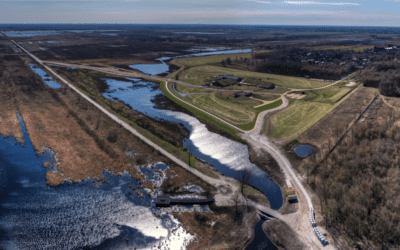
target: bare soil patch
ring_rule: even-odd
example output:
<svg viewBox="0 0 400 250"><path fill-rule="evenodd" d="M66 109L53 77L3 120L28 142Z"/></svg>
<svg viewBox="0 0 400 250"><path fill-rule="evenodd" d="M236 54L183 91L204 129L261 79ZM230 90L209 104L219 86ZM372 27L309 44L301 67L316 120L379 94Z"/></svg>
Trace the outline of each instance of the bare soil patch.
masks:
<svg viewBox="0 0 400 250"><path fill-rule="evenodd" d="M345 84L345 86L349 87L357 85L356 84L356 82L347 82L349 83Z"/></svg>
<svg viewBox="0 0 400 250"><path fill-rule="evenodd" d="M307 249L306 247L298 237L297 233L288 225L284 222L280 220L275 219L273 220L263 222L263 229L266 234L273 243L280 250L290 250L294 249L299 250Z"/></svg>
<svg viewBox="0 0 400 250"><path fill-rule="evenodd" d="M291 93L293 94L289 94L287 95L289 98L296 99L298 100L303 98L307 96L306 95Z"/></svg>

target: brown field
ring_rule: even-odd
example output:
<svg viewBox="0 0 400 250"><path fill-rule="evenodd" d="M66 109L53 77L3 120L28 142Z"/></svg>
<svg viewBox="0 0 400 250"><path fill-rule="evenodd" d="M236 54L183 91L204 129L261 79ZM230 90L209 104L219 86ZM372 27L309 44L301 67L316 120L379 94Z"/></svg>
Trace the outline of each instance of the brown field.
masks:
<svg viewBox="0 0 400 250"><path fill-rule="evenodd" d="M288 157L296 163L295 166L299 166L302 161L294 152L293 148L301 144L309 144L315 146L319 150L328 150L328 147L332 148L340 138L354 123L367 108L376 96L377 90L373 88L359 87L345 100L323 118L316 123L298 137L298 142L291 145L288 144L285 148Z"/></svg>
<svg viewBox="0 0 400 250"><path fill-rule="evenodd" d="M141 174L136 170L135 165L140 165L162 161L165 159L152 149L110 120L98 110L87 103L84 99L80 99L76 93L68 89L51 89L28 66L29 59L25 57L22 61L11 61L6 63L5 72L0 82L2 99L1 120L0 132L4 135L16 134L21 140L22 136L16 116L16 107L17 107L27 128L30 138L35 149L41 154L46 146L56 153L60 164L55 166L58 172L47 172L47 183L53 186L58 185L65 181L77 182L89 178L102 178L101 173L107 169L115 173L126 171L139 181L144 182ZM117 134L117 140L112 143L106 140L111 130ZM131 151L136 153L136 157L128 157L124 152ZM11 94L15 95L16 105L13 109L14 98L5 98Z"/></svg>
<svg viewBox="0 0 400 250"><path fill-rule="evenodd" d="M306 247L298 237L296 232L286 223L280 220L270 220L264 222L262 227L264 231L268 236L272 242L276 245L278 249L294 249L298 250L307 249Z"/></svg>
<svg viewBox="0 0 400 250"><path fill-rule="evenodd" d="M258 220L258 218L255 211L250 209L247 213L244 207L239 208L244 217L241 220L235 219L235 207L211 207L212 212L208 213L173 213L182 223L184 228L192 234L196 234L197 239L188 246L188 249L193 250L207 250L211 249L215 250L220 249L243 249L254 238L254 227Z"/></svg>

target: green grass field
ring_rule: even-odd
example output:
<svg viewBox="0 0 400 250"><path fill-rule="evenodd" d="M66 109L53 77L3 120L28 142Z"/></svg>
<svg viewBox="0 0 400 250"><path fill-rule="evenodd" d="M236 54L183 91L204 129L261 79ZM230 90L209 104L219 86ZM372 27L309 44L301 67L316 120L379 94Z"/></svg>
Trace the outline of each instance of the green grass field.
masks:
<svg viewBox="0 0 400 250"><path fill-rule="evenodd" d="M309 101L327 103L335 103L345 95L353 89L349 87L345 87L333 86L327 88L314 91L306 91L307 96L302 100L307 101Z"/></svg>
<svg viewBox="0 0 400 250"><path fill-rule="evenodd" d="M197 93L210 92L210 90L203 89L201 88L197 88L189 87L179 84L175 84L175 86L176 90L180 92L181 93L185 94L192 93Z"/></svg>
<svg viewBox="0 0 400 250"><path fill-rule="evenodd" d="M292 106L281 112L275 115L272 119L273 131L271 135L274 139L289 138L296 137L307 129L323 117L330 111L333 106L333 104L314 102L300 101Z"/></svg>
<svg viewBox="0 0 400 250"><path fill-rule="evenodd" d="M202 66L193 67L183 72L180 76L180 80L191 84L198 85L202 85L206 83L210 83L213 78L213 76L220 77L224 75L231 75L242 78L262 78L263 81L273 82L277 85L290 88L306 89L307 88L315 88L325 86L329 84L329 82L311 81L304 78L297 77L293 77L278 75L262 73L220 67L209 65L204 65Z"/></svg>
<svg viewBox="0 0 400 250"><path fill-rule="evenodd" d="M282 99L279 99L279 100L272 103L267 104L263 106L256 108L258 114L259 113L260 113L264 111L273 109L278 107L282 105L283 103Z"/></svg>
<svg viewBox="0 0 400 250"><path fill-rule="evenodd" d="M229 133L239 141L244 141L237 134L241 132L240 131L216 119L193 107L192 107L181 101L181 96L173 90L172 85L172 83L168 83L168 88L173 94L171 95L167 90L164 83L160 81L160 87L162 91L167 97L173 101L191 112L201 119L204 119Z"/></svg>
<svg viewBox="0 0 400 250"><path fill-rule="evenodd" d="M195 95L185 96L183 99L190 103L195 105L200 108L214 115L215 115L232 124L239 127L251 124L254 122L257 116L257 111L252 107L262 104L262 102L245 97L233 98L232 95L234 93L227 93L221 94L217 92L213 92L208 94Z"/></svg>
<svg viewBox="0 0 400 250"><path fill-rule="evenodd" d="M223 123L199 110L179 101L183 100L194 105L199 108L216 116L223 120L228 122L237 127L244 130L249 130L253 129L257 117L260 112L278 107L283 104L281 99L280 99L272 103L256 108L253 107L262 104L262 102L246 97L233 98L232 96L234 92L223 93L213 92L205 94L193 95L182 97L172 89L172 83L168 83L168 87L173 94L174 95L169 94L162 84L161 88L166 95L175 102L194 113L200 117L208 120L232 134L236 136L237 131L230 126Z"/></svg>
<svg viewBox="0 0 400 250"><path fill-rule="evenodd" d="M262 94L254 93L252 96L253 98L262 100L267 101L272 101L277 99L280 98L280 95L266 94Z"/></svg>
<svg viewBox="0 0 400 250"><path fill-rule="evenodd" d="M334 108L340 101L345 96L355 88L353 87L345 87L334 86L323 89L314 91L304 91L308 95L283 111L273 116L271 120L272 128L268 130L268 135L275 139L291 139L296 137L322 118ZM302 92L296 92L300 94Z"/></svg>

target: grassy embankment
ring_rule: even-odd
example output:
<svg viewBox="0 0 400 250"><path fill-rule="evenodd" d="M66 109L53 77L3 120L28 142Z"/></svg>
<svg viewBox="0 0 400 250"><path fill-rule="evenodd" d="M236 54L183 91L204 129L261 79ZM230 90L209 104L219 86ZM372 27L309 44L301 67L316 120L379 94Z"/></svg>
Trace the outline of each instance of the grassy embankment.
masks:
<svg viewBox="0 0 400 250"><path fill-rule="evenodd" d="M115 78L115 76L88 70L86 70L87 73L85 74L81 72L77 74L77 78L74 78L74 82L70 80L74 77L69 73L59 68L54 67L53 69L59 73L76 87L82 92L88 96L94 99L98 102L104 107L115 114L121 119L129 124L140 133L144 136L163 148L167 151L181 160L189 164L189 154L180 147L178 147L158 137L148 130L138 125L134 120L128 119L124 116L117 110L121 110L121 105L116 102L111 101L98 92L96 86L92 80L92 76L110 77ZM193 157L191 157L192 168L193 167L199 171L209 176L214 178L218 178L216 174L211 171L208 165L198 160Z"/></svg>
<svg viewBox="0 0 400 250"><path fill-rule="evenodd" d="M201 88L189 87L178 84L176 84L175 87L175 89L181 93L185 94L194 93L198 93L209 92L212 90L206 90Z"/></svg>
<svg viewBox="0 0 400 250"><path fill-rule="evenodd" d="M179 77L180 80L191 84L198 85L202 85L206 83L210 83L214 78L215 75L217 79L218 78L224 75L231 75L237 77L244 78L261 78L262 81L274 83L276 85L283 87L300 89L315 88L326 86L330 82L316 81L312 81L304 78L270 74L254 72L242 70L221 67L209 65L203 65L190 68L181 73Z"/></svg>
<svg viewBox="0 0 400 250"><path fill-rule="evenodd" d="M172 83L168 83L168 87L171 92L176 94L172 95L168 92L165 86L165 82L160 82L160 87L163 92L168 98L189 111L196 115L196 117L203 119L211 123L224 130L240 141L242 141L242 139L237 135L241 132L232 127L214 118L195 108L179 100L181 99L179 95L174 91L172 87Z"/></svg>
<svg viewBox="0 0 400 250"><path fill-rule="evenodd" d="M251 130L254 126L257 117L260 112L278 107L282 104L282 100L277 101L257 108L253 108L253 107L263 103L262 102L246 97L233 98L231 93L226 93L212 92L207 94L191 95L183 97L179 96L172 88L172 83L168 83L169 90L175 94L172 96L165 90L163 84L162 90L168 97L187 109L199 116L206 119L232 134L236 136L238 131L226 124L208 115L203 112L192 107L176 99L181 99L198 107L230 123L243 130Z"/></svg>
<svg viewBox="0 0 400 250"><path fill-rule="evenodd" d="M306 97L294 104L294 105L279 113L274 115L271 119L271 126L268 127L267 135L275 139L293 139L317 122L338 105L348 93L354 89L354 87L343 87L333 86L331 87L314 91L305 91Z"/></svg>

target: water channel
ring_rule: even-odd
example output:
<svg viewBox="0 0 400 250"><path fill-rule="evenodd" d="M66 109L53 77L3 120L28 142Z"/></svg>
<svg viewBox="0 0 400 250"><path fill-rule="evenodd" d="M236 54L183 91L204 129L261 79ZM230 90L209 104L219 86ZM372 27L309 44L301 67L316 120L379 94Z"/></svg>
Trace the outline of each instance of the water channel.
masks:
<svg viewBox="0 0 400 250"><path fill-rule="evenodd" d="M0 182L1 186L0 195L0 249L93 249L151 249L154 245L162 249L182 249L193 237L178 225L178 221L155 206L155 197L159 190L151 197L146 194L144 198L140 198L128 187L133 184L141 190L139 183L128 174L117 177L109 173L102 174L109 182L95 185L92 179L71 185L66 184L52 189L46 184L45 175L47 171L52 171L52 166L45 168L42 163L49 161L55 164L53 152L47 151L41 155L37 155L30 140L29 135L20 116L19 119L24 136L24 144L17 143L13 137L5 138L0 135ZM140 169L150 180L160 181L164 178L156 170L164 172L168 167L164 164L160 163L153 166L144 167ZM186 210L194 210L205 211L202 207L195 208L188 206ZM154 211L162 212L161 217L154 216Z"/></svg>
<svg viewBox="0 0 400 250"><path fill-rule="evenodd" d="M246 248L246 250L278 250L278 249L269 239L265 234L262 228L264 221L263 219L260 219L258 223L256 225L254 229L255 235L253 240Z"/></svg>
<svg viewBox="0 0 400 250"><path fill-rule="evenodd" d="M185 139L185 148L191 147L194 155L210 164L225 175L231 177L236 177L241 169L250 169L254 176L253 185L263 192L268 199L273 209L279 209L282 205L283 201L281 192L279 186L274 182L262 171L255 165L250 162L249 157L249 153L247 145L233 141L215 133L210 132L204 124L194 117L180 112L166 110L162 110L154 108L155 104L151 101L158 95L164 95L160 89L158 84L152 82L148 82L138 79L129 78L125 81L112 79L103 79L109 87L108 92L103 95L111 99L118 99L134 109L154 118L183 124L190 132L189 138Z"/></svg>
<svg viewBox="0 0 400 250"><path fill-rule="evenodd" d="M61 88L61 85L59 84L50 77L45 71L40 68L38 68L36 64L34 64L30 63L29 65L34 72L42 78L45 83L49 86L53 88Z"/></svg>

